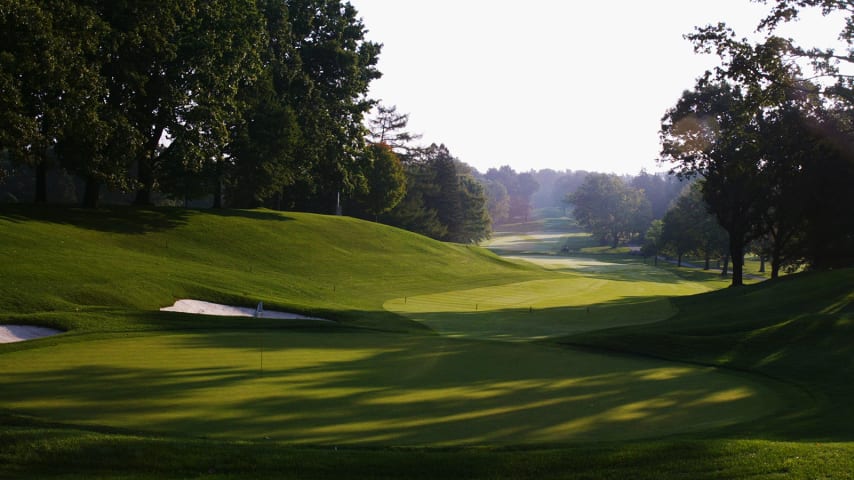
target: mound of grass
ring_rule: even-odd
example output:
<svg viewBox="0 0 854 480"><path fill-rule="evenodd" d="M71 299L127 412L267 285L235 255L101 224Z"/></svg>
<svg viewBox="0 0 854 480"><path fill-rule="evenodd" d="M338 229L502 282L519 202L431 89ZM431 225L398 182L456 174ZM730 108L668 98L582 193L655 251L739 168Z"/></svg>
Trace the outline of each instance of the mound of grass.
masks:
<svg viewBox="0 0 854 480"><path fill-rule="evenodd" d="M561 239L582 248L587 237L556 222L537 223L557 239L544 248L533 235L507 247L535 252L523 261L499 257L482 248L437 243L396 229L345 218L263 211L200 212L174 209L111 209L99 211L3 206L0 212L0 321L67 328L70 334L0 348L0 478L657 478L837 478L854 471L854 447L848 442L854 426L851 410L852 271L793 276L782 281L690 297L669 298L719 286L710 276L645 266L620 255L587 255L552 264ZM205 318L157 311L160 307L184 297L251 306L262 300L268 308L329 317L341 323L325 325L257 319ZM558 342L595 348L592 352L554 347L555 340L536 343L486 342L502 332L516 340L583 331ZM486 299L483 312L464 312L476 297ZM294 446L290 443L342 444L349 448ZM457 332L467 340L443 338L434 332ZM455 448L395 448L388 445L426 445ZM677 436L637 443L633 438ZM724 374L709 365L745 372ZM585 301L581 289L597 285ZM542 308L517 308L526 301ZM639 318L658 323L632 325Z"/></svg>
<svg viewBox="0 0 854 480"><path fill-rule="evenodd" d="M786 438L812 438L820 440L853 440L854 414L848 406L854 393L854 287L854 268L834 271L797 274L747 287L721 290L697 296L674 299L678 314L663 322L638 328L628 327L583 334L566 339L563 343L580 344L700 364L722 366L784 380L800 387L816 401L815 406L761 425L761 431Z"/></svg>
<svg viewBox="0 0 854 480"><path fill-rule="evenodd" d="M45 207L41 208L4 206L0 214L0 242L5 256L0 271L0 313L5 321L27 322L68 329L127 328L141 312L151 313L144 322L166 325L178 316L157 313L158 309L184 297L252 307L262 300L267 308L316 315L372 327L404 330L421 327L381 309L387 298L435 292L438 288L502 284L507 277L528 279L543 278L544 272L531 266L506 261L485 250L474 247L439 243L402 230L349 218L265 211L224 211L204 212L176 209L143 210L124 208L96 211ZM109 319L123 317L116 323Z"/></svg>

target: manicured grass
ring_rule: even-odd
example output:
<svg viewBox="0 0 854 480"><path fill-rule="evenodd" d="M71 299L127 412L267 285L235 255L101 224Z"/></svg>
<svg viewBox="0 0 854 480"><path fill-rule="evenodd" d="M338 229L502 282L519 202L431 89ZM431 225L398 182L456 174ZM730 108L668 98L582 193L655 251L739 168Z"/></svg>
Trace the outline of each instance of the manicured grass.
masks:
<svg viewBox="0 0 854 480"><path fill-rule="evenodd" d="M708 365L717 365L786 380L809 392L819 404L814 408L804 408L798 415L781 417L763 424L764 432L789 438L804 438L846 440L854 439L854 414L849 407L854 391L854 278L854 268L834 271L799 274L744 288L723 290L697 296L673 299L680 313L663 322L641 328L629 327L586 333L566 339L564 343L590 346Z"/></svg>
<svg viewBox="0 0 854 480"><path fill-rule="evenodd" d="M854 470L852 383L852 270L793 276L777 282L694 295L727 283L711 274L666 266L655 268L630 255L600 252L581 254L590 239L561 220L514 227L517 241L500 234L489 247L518 258L501 258L482 248L442 244L395 229L344 218L262 211L202 212L173 209L111 209L99 211L4 206L0 208L0 321L69 328L67 335L0 347L0 478L844 478ZM269 308L321 315L340 322L329 325L256 319L204 318L156 310L184 297L252 306L260 300Z"/></svg>
<svg viewBox="0 0 854 480"><path fill-rule="evenodd" d="M313 314L376 328L403 330L421 327L381 309L387 298L435 292L438 288L489 285L546 277L541 270L504 260L480 248L439 243L411 233L349 218L263 211L204 212L176 209L143 210L122 208L101 211L3 206L0 212L0 246L5 257L13 260L0 267L0 304L5 315L40 324L66 328L103 330L105 319L101 312L110 308L109 317L151 312L154 323L167 323L174 317L158 316L157 310L179 298L193 298L252 307L262 300L267 308ZM126 317L115 322L115 328L127 328Z"/></svg>
<svg viewBox="0 0 854 480"><path fill-rule="evenodd" d="M0 375L1 407L39 417L72 424L101 425L176 435L317 444L426 445L558 443L655 437L732 425L767 415L785 406L776 386L711 369L678 365L649 359L615 356L530 345L456 341L437 337L328 331L266 331L115 335L85 342L68 343L5 354L2 360L7 371Z"/></svg>

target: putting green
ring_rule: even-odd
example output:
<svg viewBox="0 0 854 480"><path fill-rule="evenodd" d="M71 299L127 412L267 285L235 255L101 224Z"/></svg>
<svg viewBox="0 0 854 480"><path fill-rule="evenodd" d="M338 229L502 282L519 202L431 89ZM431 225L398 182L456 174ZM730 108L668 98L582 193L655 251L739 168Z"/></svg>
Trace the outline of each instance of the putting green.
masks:
<svg viewBox="0 0 854 480"><path fill-rule="evenodd" d="M158 333L130 337L122 335L88 341L67 342L3 354L0 376L0 407L55 421L100 425L184 435L239 439L268 439L294 443L416 445L507 444L630 439L651 437L728 426L771 414L782 405L773 387L739 375L641 358L601 355L539 345L457 340L438 337L348 332L313 332L285 331Z"/></svg>
<svg viewBox="0 0 854 480"><path fill-rule="evenodd" d="M711 290L707 284L683 280L670 272L639 263L622 264L590 259L565 258L549 256L516 257L567 274L554 279L539 280L392 299L384 303L385 309L421 322L444 335L499 340L527 341L613 327L649 323L663 320L676 313L667 297L696 294Z"/></svg>

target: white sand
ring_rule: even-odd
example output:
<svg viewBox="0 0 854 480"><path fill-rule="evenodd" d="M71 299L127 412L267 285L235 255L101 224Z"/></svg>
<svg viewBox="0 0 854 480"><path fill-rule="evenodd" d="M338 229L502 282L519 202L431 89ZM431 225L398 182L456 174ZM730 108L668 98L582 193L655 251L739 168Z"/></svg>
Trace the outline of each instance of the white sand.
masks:
<svg viewBox="0 0 854 480"><path fill-rule="evenodd" d="M175 304L169 307L164 307L159 310L164 311L168 311L197 314L205 315L230 316L255 317L257 312L256 308L239 307L219 304L196 300L186 299L182 299L175 302ZM293 313L274 311L262 309L258 316L262 318L298 320L331 321L329 320L306 316Z"/></svg>
<svg viewBox="0 0 854 480"><path fill-rule="evenodd" d="M45 337L63 333L62 331L49 328L23 325L0 325L0 343L9 343L22 341Z"/></svg>

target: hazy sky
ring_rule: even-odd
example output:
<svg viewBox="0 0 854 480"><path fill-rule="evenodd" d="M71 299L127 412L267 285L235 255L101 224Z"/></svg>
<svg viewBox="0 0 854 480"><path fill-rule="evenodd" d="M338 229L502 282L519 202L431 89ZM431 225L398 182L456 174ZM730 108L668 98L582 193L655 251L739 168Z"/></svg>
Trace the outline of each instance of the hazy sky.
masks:
<svg viewBox="0 0 854 480"><path fill-rule="evenodd" d="M768 7L745 0L613 0L608 2L561 0L351 0L368 30L367 39L384 44L378 66L384 77L372 83L371 96L410 115L409 131L424 135L420 143L444 143L453 155L482 171L507 164L519 171L546 168L637 174L642 168L652 172L667 169L656 164L659 152L658 131L661 117L706 69L717 64L717 57L696 55L684 35L696 26L725 21L741 36L750 36ZM833 41L842 25L816 15L785 30L785 36L819 36L811 43Z"/></svg>

